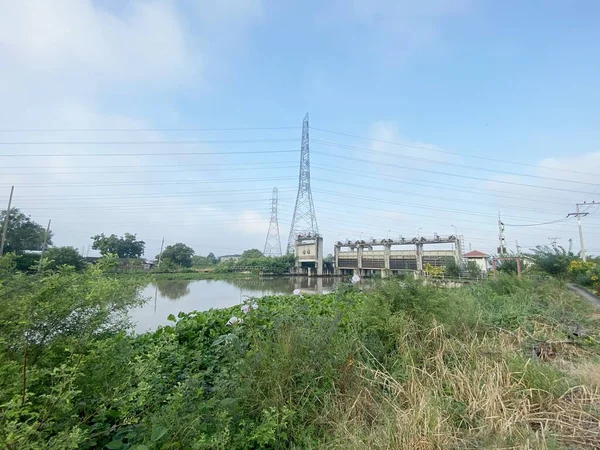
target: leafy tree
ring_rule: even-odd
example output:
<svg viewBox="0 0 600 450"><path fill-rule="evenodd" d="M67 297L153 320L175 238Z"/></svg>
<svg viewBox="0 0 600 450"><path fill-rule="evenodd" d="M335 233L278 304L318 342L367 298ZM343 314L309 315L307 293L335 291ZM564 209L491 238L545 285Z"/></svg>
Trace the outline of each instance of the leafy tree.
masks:
<svg viewBox="0 0 600 450"><path fill-rule="evenodd" d="M504 259L497 262L497 271L504 273L511 274L517 274L518 272L517 262L516 259Z"/></svg>
<svg viewBox="0 0 600 450"><path fill-rule="evenodd" d="M210 252L206 257L208 261L211 265L214 265L218 263L218 258L213 254L215 253Z"/></svg>
<svg viewBox="0 0 600 450"><path fill-rule="evenodd" d="M451 277L459 277L461 272L461 269L454 259L452 259L447 262L445 266L445 274Z"/></svg>
<svg viewBox="0 0 600 450"><path fill-rule="evenodd" d="M53 247L48 249L45 253L44 258L47 258L48 262L45 267L46 269L55 270L60 266L67 265L74 267L77 271L81 271L86 265L85 260L74 247L67 246L65 247Z"/></svg>
<svg viewBox="0 0 600 450"><path fill-rule="evenodd" d="M9 222L7 230L6 239L4 250L5 253L13 252L21 255L24 251L37 251L41 250L45 239L46 229L42 226L31 220L31 218L23 213L18 208L11 208L9 216ZM7 211L3 210L0 214L0 228L2 227L6 218ZM50 231L47 244L52 245L52 233Z"/></svg>
<svg viewBox="0 0 600 450"><path fill-rule="evenodd" d="M164 250L162 254L162 260L171 262L174 264L184 267L192 267L192 258L194 255L194 250L190 247L182 243L176 243L176 244L167 246ZM159 256L157 254L157 259Z"/></svg>
<svg viewBox="0 0 600 450"><path fill-rule="evenodd" d="M471 277L476 278L482 275L482 271L478 264L474 261L468 261L466 267L466 269Z"/></svg>
<svg viewBox="0 0 600 450"><path fill-rule="evenodd" d="M209 253L209 255L207 256L194 255L192 258L192 266L197 267L207 267L216 265L219 262L213 253Z"/></svg>
<svg viewBox="0 0 600 450"><path fill-rule="evenodd" d="M139 258L144 252L145 242L137 239L135 234L125 233L124 237L120 237L113 234L106 236L103 233L92 237L93 241L92 249L99 250L103 256L109 254L115 254L122 258Z"/></svg>
<svg viewBox="0 0 600 450"><path fill-rule="evenodd" d="M254 271L261 271L265 273L282 274L289 273L290 268L294 267L295 261L295 255L285 255L280 257L267 257L263 256L255 258L242 258L237 261L229 261L223 262L217 265L216 270L220 272L234 272L242 269L244 270L251 269Z"/></svg>
<svg viewBox="0 0 600 450"><path fill-rule="evenodd" d="M241 256L241 259L245 259L260 258L264 256L262 252L260 250L256 249L251 249L244 251Z"/></svg>
<svg viewBox="0 0 600 450"><path fill-rule="evenodd" d="M576 259L575 255L566 251L563 247L558 246L553 248L546 246L537 246L533 253L527 256L533 262L536 269L540 271L556 277L563 278L567 276L570 262Z"/></svg>

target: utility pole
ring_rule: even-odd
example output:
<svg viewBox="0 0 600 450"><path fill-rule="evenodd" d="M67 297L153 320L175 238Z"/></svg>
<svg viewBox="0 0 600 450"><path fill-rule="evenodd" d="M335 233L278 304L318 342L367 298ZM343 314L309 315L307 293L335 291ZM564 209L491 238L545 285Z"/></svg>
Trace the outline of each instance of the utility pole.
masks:
<svg viewBox="0 0 600 450"><path fill-rule="evenodd" d="M568 249L569 254L572 254L572 251L573 241L570 237L569 239L569 251Z"/></svg>
<svg viewBox="0 0 600 450"><path fill-rule="evenodd" d="M11 206L12 199L14 190L14 186L11 186L10 196L9 197L8 206L3 226L2 235L0 243L0 258L3 254L6 239L6 235L9 221Z"/></svg>
<svg viewBox="0 0 600 450"><path fill-rule="evenodd" d="M553 248L556 249L557 247L557 241L561 238L557 237L548 237L551 243Z"/></svg>
<svg viewBox="0 0 600 450"><path fill-rule="evenodd" d="M503 237L504 225L502 221L501 222L500 212L498 215L498 232L499 244L498 251L500 255L501 256L505 254L504 235Z"/></svg>
<svg viewBox="0 0 600 450"><path fill-rule="evenodd" d="M47 243L49 236L50 229L51 223L51 219L49 219L47 227L41 252L38 267L38 274L41 270L44 253L46 249Z"/></svg>
<svg viewBox="0 0 600 450"><path fill-rule="evenodd" d="M573 216L577 217L579 233L580 242L581 250L581 258L585 263L586 261L585 248L584 243L583 232L581 222L581 217L587 216L589 213L580 211L580 206L585 206L594 205L598 204L594 201L588 203L584 201L583 203L576 203L576 213L568 213L567 217Z"/></svg>
<svg viewBox="0 0 600 450"><path fill-rule="evenodd" d="M521 255L521 251L520 253L521 247L519 245L517 240L515 240L516 247L517 251L517 257L520 257Z"/></svg>
<svg viewBox="0 0 600 450"><path fill-rule="evenodd" d="M158 261L157 269L160 269L161 259L162 261L162 255L164 243L164 236L162 239L160 251Z"/></svg>

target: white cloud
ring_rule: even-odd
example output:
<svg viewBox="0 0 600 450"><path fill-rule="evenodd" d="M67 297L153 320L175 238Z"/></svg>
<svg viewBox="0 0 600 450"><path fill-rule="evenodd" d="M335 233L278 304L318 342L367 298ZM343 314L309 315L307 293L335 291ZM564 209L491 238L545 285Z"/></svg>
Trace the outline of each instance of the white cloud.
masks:
<svg viewBox="0 0 600 450"><path fill-rule="evenodd" d="M206 63L227 65L224 48L240 42L250 25L261 18L262 1L193 2L188 4L166 0L142 0L119 3L115 9L108 10L109 3L89 0L0 0L0 96L3 102L0 112L1 128L30 129L152 129L149 117L127 115L128 104L114 92L143 96L199 84L215 73ZM111 233L137 232L147 243L147 256L157 254L163 234L167 242L188 241L198 252L239 250L243 244L237 235L227 242L220 220L230 224L234 218L233 207L218 209L211 207L220 199L194 194L203 190L232 189L220 184L147 185L142 182L168 180L201 182L214 176L196 172L162 173L146 171L115 176L107 165L128 166L114 171L133 170L140 165L187 164L191 159L165 156L130 156L117 158L48 156L0 158L0 165L18 168L1 172L2 185L16 183L15 204L43 224L51 216L58 245L88 245L90 235L102 232ZM87 141L110 140L134 141L178 138L151 131L110 133L94 132L23 132L1 134L3 141ZM59 145L27 146L1 147L0 153L42 153L163 152L173 147L130 145L96 146ZM68 183L101 183L133 182L129 185L83 186ZM160 107L147 110L154 120L160 120ZM211 159L203 157L201 163L209 163ZM194 146L195 152L206 148Z"/></svg>
<svg viewBox="0 0 600 450"><path fill-rule="evenodd" d="M439 38L445 22L448 18L464 13L471 4L472 0L424 0L420 1L400 0L335 0L318 13L317 22L325 26L352 26L357 37L348 44L362 46L383 54L387 63L396 63L401 62L412 53L420 48L429 44ZM369 32L364 34L358 27L366 27Z"/></svg>
<svg viewBox="0 0 600 450"><path fill-rule="evenodd" d="M158 1L133 3L123 16L117 16L105 10L90 0L18 1L4 0L0 6L0 47L5 63L19 64L30 72L46 76L66 73L71 78L86 76L95 81L134 81L139 82L164 79L171 76L179 77L188 72L195 62L186 42L180 17L170 2Z"/></svg>

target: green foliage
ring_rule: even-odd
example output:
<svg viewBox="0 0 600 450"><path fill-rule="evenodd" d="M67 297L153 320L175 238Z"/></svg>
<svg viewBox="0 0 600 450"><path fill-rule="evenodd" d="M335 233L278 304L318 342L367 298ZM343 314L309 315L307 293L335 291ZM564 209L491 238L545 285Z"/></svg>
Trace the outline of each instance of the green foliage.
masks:
<svg viewBox="0 0 600 450"><path fill-rule="evenodd" d="M262 252L260 250L256 249L250 249L244 251L241 256L241 259L247 259L245 260L260 258L264 256Z"/></svg>
<svg viewBox="0 0 600 450"><path fill-rule="evenodd" d="M186 267L192 267L192 258L194 255L194 250L190 247L182 243L176 243L176 244L167 246L163 251L161 261L169 261L174 264L179 266ZM160 255L157 255L157 260Z"/></svg>
<svg viewBox="0 0 600 450"><path fill-rule="evenodd" d="M559 246L551 248L547 246L537 246L533 253L527 256L534 263L534 267L539 271L556 277L563 278L567 276L570 262L576 259L575 255L566 251L565 249Z"/></svg>
<svg viewBox="0 0 600 450"><path fill-rule="evenodd" d="M9 224L7 230L4 252L7 253L13 252L20 255L26 251L37 251L41 250L45 239L46 229L42 226L31 220L31 218L23 213L18 208L11 208L9 216ZM0 227L2 227L6 219L7 210L0 211ZM52 232L50 232L47 244L52 245Z"/></svg>
<svg viewBox="0 0 600 450"><path fill-rule="evenodd" d="M267 257L263 256L254 258L243 257L236 261L228 261L221 263L216 266L216 271L221 272L234 272L242 270L245 271L250 270L255 272L259 272L273 274L284 274L288 273L295 263L295 259L294 255L285 255L280 257Z"/></svg>
<svg viewBox="0 0 600 450"><path fill-rule="evenodd" d="M192 259L192 266L201 268L215 266L218 262L218 260L212 252L206 256L206 257L198 255L193 256Z"/></svg>
<svg viewBox="0 0 600 450"><path fill-rule="evenodd" d="M526 341L504 348L518 336L535 335L536 340L555 339L568 333L569 324L578 323L597 334L598 324L588 315L589 309L553 282L534 284L507 276L457 289L442 289L410 279L390 279L366 293L348 285L329 295L265 297L250 301L246 315L237 307L169 316L172 324L139 336L128 335L124 307L135 303L136 286L105 272L113 256L80 274L68 269L34 278L17 273L0 282L0 297L8 299L0 313L0 440L7 448L212 449L360 448L463 448L525 447L545 412L562 399L570 387L582 384L543 361L530 361L531 347ZM534 413L522 421L518 415L529 406ZM586 352L598 355L597 345L591 339ZM231 326L225 324L234 315L244 320ZM22 377L23 367L27 368L24 397ZM156 284L161 291L172 289L168 284ZM598 416L590 407L585 417ZM453 441L438 443L442 436Z"/></svg>
<svg viewBox="0 0 600 450"><path fill-rule="evenodd" d="M139 258L144 253L145 243L146 242L137 240L136 234L125 233L124 237L120 237L113 234L106 236L103 233L92 237L93 241L92 248L99 251L103 256L109 254L116 254L120 258Z"/></svg>
<svg viewBox="0 0 600 450"><path fill-rule="evenodd" d="M478 265L475 261L468 261L466 265L466 269L469 274L469 276L473 278L477 278L481 276L482 274L481 268Z"/></svg>
<svg viewBox="0 0 600 450"><path fill-rule="evenodd" d="M74 247L65 246L67 247L52 247L46 250L44 256L48 261L45 266L45 269L50 270L55 270L64 265L72 266L78 271L83 270L86 266L85 260Z"/></svg>
<svg viewBox="0 0 600 450"><path fill-rule="evenodd" d="M447 262L445 266L445 274L450 277L458 278L460 276L461 272L461 267L456 263L457 262L453 259Z"/></svg>
<svg viewBox="0 0 600 450"><path fill-rule="evenodd" d="M0 257L0 277L10 275L14 273L17 267L17 262L18 256L13 253L8 253Z"/></svg>
<svg viewBox="0 0 600 450"><path fill-rule="evenodd" d="M496 270L501 273L515 275L518 273L518 265L516 259L505 259L497 261L497 265ZM516 255L510 255L514 257Z"/></svg>
<svg viewBox="0 0 600 450"><path fill-rule="evenodd" d="M67 267L50 274L31 276L16 273L4 279L0 285L0 296L3 306L0 310L0 411L0 440L8 448L32 449L43 448L77 448L81 445L91 446L93 430L80 419L89 414L95 418L106 412L103 400L114 389L105 387L124 378L116 371L103 379L108 368L117 369L129 354L123 351L112 353L124 337L120 334L128 325L127 308L139 304L136 284L106 277L104 273L96 268L91 268L80 274ZM92 370L88 370L93 360L97 366Z"/></svg>

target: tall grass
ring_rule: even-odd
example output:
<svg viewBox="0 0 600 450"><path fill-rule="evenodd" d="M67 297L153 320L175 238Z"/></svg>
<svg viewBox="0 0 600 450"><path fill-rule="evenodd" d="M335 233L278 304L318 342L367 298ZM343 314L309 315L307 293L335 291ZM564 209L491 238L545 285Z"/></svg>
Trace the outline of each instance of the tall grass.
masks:
<svg viewBox="0 0 600 450"><path fill-rule="evenodd" d="M264 297L248 314L241 313L239 307L180 315L173 325L143 336L110 335L91 344L84 355L74 357L78 364L60 368L68 373L68 386L57 392L58 380L53 386L61 412L45 419L53 428L36 424L40 411L16 403L0 415L5 431L0 440L15 449L35 436L37 445L56 436L68 436L72 448L125 448L266 449L467 449L492 448L537 449L595 449L600 441L600 325L590 307L552 281L533 283L508 276L461 288L443 289L410 280L390 280L365 292L350 286L328 295ZM243 316L243 323L225 326L231 315ZM47 386L34 380L31 387L42 396Z"/></svg>

